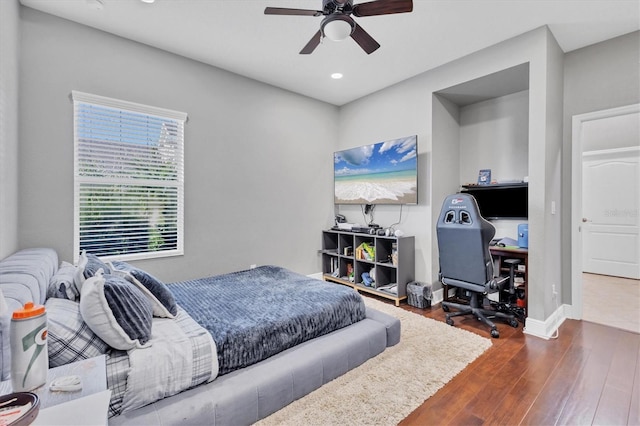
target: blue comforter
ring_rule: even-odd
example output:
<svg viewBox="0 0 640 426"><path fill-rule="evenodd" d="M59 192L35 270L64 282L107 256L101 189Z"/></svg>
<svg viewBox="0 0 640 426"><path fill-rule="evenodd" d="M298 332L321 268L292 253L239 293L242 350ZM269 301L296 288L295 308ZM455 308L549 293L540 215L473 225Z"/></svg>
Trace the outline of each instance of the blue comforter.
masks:
<svg viewBox="0 0 640 426"><path fill-rule="evenodd" d="M263 266L254 269L199 279L168 284L177 302L197 322L210 332L217 346L220 375L251 365L303 342L347 326L365 318L365 307L360 295L351 288L310 278L277 266Z"/></svg>

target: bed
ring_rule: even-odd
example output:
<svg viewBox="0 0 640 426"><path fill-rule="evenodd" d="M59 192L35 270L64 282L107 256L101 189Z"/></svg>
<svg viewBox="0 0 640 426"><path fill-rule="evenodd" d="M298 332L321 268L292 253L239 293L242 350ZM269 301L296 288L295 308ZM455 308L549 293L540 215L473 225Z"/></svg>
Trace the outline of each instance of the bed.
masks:
<svg viewBox="0 0 640 426"><path fill-rule="evenodd" d="M0 261L0 296L8 306L0 316L2 347L0 362L4 380L9 366L8 327L10 313L29 299L46 305L49 324L49 357L51 367L104 353L107 357L108 386L112 390L109 424L200 424L223 425L252 424L361 364L400 341L400 324L397 319L365 307L360 295L349 288L321 281L275 266L268 266L195 280L164 284L149 274L123 262L103 262L94 256L83 255L77 265L60 262L52 249L26 249Z"/></svg>

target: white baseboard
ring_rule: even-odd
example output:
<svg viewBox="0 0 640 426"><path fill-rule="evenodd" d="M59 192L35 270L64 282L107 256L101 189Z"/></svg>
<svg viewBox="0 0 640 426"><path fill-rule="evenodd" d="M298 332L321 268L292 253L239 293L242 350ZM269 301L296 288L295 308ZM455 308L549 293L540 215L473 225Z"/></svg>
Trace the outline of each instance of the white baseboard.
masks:
<svg viewBox="0 0 640 426"><path fill-rule="evenodd" d="M545 321L536 320L531 318L527 318L523 332L530 335L548 340L548 339L555 338L557 330L566 319L573 318L572 309L572 305L563 304ZM432 306L443 301L443 290L442 288L432 293Z"/></svg>
<svg viewBox="0 0 640 426"><path fill-rule="evenodd" d="M557 331L561 324L568 318L570 318L571 309L570 305L563 304L544 321L533 319L529 317L527 318L523 332L530 335L548 340L549 339L557 337Z"/></svg>
<svg viewBox="0 0 640 426"><path fill-rule="evenodd" d="M443 297L444 293L443 287L439 289L432 292L431 306L433 306L437 304L442 302L444 299Z"/></svg>

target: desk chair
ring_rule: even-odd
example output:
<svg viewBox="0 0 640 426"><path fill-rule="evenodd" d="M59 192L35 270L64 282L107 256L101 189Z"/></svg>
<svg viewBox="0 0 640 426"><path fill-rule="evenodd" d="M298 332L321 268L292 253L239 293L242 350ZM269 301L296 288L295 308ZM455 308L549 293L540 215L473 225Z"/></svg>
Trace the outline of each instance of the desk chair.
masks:
<svg viewBox="0 0 640 426"><path fill-rule="evenodd" d="M495 234L495 227L481 216L475 199L472 195L459 193L447 196L443 204L436 228L439 252L440 280L443 284L466 290L470 297L469 305L444 301L441 306L446 313L446 323L454 326L453 316L472 315L490 327L492 337L499 338L499 332L489 317L502 319L514 328L518 328L518 322L513 314L483 308L486 294L501 291L504 285L510 281L509 277L494 278L493 263L489 249L489 245ZM511 272L519 259L510 260ZM510 288L513 288L513 273L512 271ZM455 308L458 312L448 313Z"/></svg>

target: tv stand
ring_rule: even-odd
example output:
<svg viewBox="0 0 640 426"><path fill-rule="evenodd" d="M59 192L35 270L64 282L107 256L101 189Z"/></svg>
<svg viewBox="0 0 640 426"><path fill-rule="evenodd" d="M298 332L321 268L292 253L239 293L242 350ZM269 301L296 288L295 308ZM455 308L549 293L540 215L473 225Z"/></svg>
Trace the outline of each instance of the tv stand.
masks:
<svg viewBox="0 0 640 426"><path fill-rule="evenodd" d="M323 280L349 286L359 291L372 294L395 301L396 307L407 298L406 285L414 280L415 268L414 237L406 237L384 236L336 230L322 231L322 264ZM365 273L370 274L375 267L375 281L368 285Z"/></svg>

